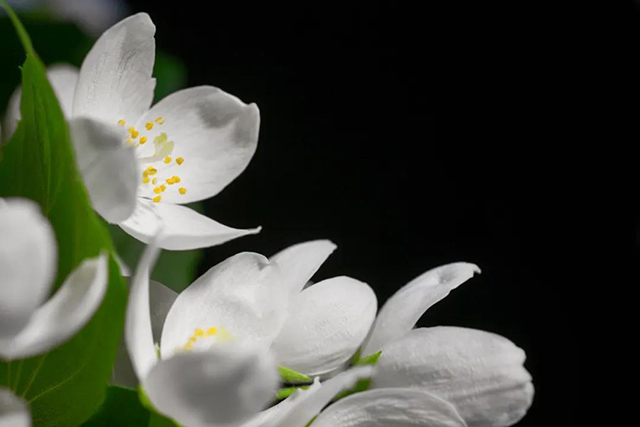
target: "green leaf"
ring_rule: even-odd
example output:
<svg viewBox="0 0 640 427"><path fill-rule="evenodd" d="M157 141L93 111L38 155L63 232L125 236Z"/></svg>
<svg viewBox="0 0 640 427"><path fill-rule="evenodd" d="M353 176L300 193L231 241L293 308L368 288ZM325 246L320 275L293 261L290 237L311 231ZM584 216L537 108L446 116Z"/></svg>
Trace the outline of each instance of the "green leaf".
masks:
<svg viewBox="0 0 640 427"><path fill-rule="evenodd" d="M358 360L354 364L359 366L364 365L376 365L378 360L382 353L382 351L378 351L378 352L365 357Z"/></svg>
<svg viewBox="0 0 640 427"><path fill-rule="evenodd" d="M90 420L83 424L84 427L128 426L135 427L148 425L150 417L150 413L141 403L135 390L113 386L108 388L107 393L107 397L99 412L93 415Z"/></svg>
<svg viewBox="0 0 640 427"><path fill-rule="evenodd" d="M177 59L167 54L157 51L156 55L153 74L156 79L155 98L156 102L170 94L185 87L187 82L187 70L183 63Z"/></svg>
<svg viewBox="0 0 640 427"><path fill-rule="evenodd" d="M33 51L28 36L13 13L4 1L0 0L0 5L7 9L28 54L22 70L21 121L13 137L3 149L0 164L0 197L27 197L37 202L53 226L58 246L58 274L53 288L57 289L68 274L87 258L97 257L101 252L113 253L109 234L91 207L86 191L77 170L67 124L53 91L46 78L44 66ZM89 323L70 341L44 355L9 363L0 363L0 385L6 385L28 401L32 414L34 425L78 425L89 418L102 404L124 322L127 291L114 258L110 255L108 289L100 308Z"/></svg>
<svg viewBox="0 0 640 427"><path fill-rule="evenodd" d="M288 368L279 366L278 368L281 378L284 383L296 384L303 383L309 383L313 380L308 376Z"/></svg>
<svg viewBox="0 0 640 427"><path fill-rule="evenodd" d="M277 400L281 400L285 399L291 395L296 391L299 389L305 390L309 389L310 386L306 385L307 386L298 386L282 388L277 392L276 397Z"/></svg>

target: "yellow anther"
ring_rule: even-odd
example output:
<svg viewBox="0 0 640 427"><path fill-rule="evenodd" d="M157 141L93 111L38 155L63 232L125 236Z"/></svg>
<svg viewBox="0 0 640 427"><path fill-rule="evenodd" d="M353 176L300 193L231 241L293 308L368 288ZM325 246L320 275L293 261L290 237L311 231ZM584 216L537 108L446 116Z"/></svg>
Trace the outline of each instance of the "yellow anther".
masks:
<svg viewBox="0 0 640 427"><path fill-rule="evenodd" d="M164 163L167 164L171 163L172 158L170 156L166 156L164 159Z"/></svg>
<svg viewBox="0 0 640 427"><path fill-rule="evenodd" d="M176 158L176 162L179 166L180 165L184 162L184 158L183 157L180 157Z"/></svg>
<svg viewBox="0 0 640 427"><path fill-rule="evenodd" d="M158 184L157 183L157 178L153 178L152 183L154 185Z"/></svg>
<svg viewBox="0 0 640 427"><path fill-rule="evenodd" d="M161 196L159 195L157 196L152 199L153 201L153 202L157 203L161 201Z"/></svg>
<svg viewBox="0 0 640 427"><path fill-rule="evenodd" d="M157 169L152 166L150 166L144 171L149 175L155 175L157 173Z"/></svg>
<svg viewBox="0 0 640 427"><path fill-rule="evenodd" d="M153 122L148 122L145 124L145 128L148 130L151 130L153 128L154 124Z"/></svg>
<svg viewBox="0 0 640 427"><path fill-rule="evenodd" d="M175 183L175 182L173 178L169 178L165 180L167 184L172 185Z"/></svg>
<svg viewBox="0 0 640 427"><path fill-rule="evenodd" d="M181 178L178 176L174 176L172 177L174 182L176 183L180 183L181 182Z"/></svg>
<svg viewBox="0 0 640 427"><path fill-rule="evenodd" d="M217 329L218 328L212 327L207 330L207 335L210 336L214 335L216 333Z"/></svg>
<svg viewBox="0 0 640 427"><path fill-rule="evenodd" d="M148 170L144 170L142 173L143 177L145 177L145 178L149 175L149 171Z"/></svg>
<svg viewBox="0 0 640 427"><path fill-rule="evenodd" d="M142 145L147 142L147 137L141 137L139 142L140 144L141 145Z"/></svg>
<svg viewBox="0 0 640 427"><path fill-rule="evenodd" d="M194 335L192 338L204 335L204 331L202 329L198 328L196 328Z"/></svg>
<svg viewBox="0 0 640 427"><path fill-rule="evenodd" d="M163 192L166 190L166 186L163 184L160 186Z"/></svg>
<svg viewBox="0 0 640 427"><path fill-rule="evenodd" d="M126 121L123 119L121 119L116 123L121 126L125 126L126 125Z"/></svg>
<svg viewBox="0 0 640 427"><path fill-rule="evenodd" d="M149 178L145 176L143 179L143 183L148 184L150 180L149 179Z"/></svg>
<svg viewBox="0 0 640 427"><path fill-rule="evenodd" d="M162 187L156 187L153 189L154 193L159 194L162 192L163 192Z"/></svg>
<svg viewBox="0 0 640 427"><path fill-rule="evenodd" d="M186 194L187 190L186 188L182 187L180 188L179 189L179 193L182 195Z"/></svg>
<svg viewBox="0 0 640 427"><path fill-rule="evenodd" d="M155 120L155 122L160 124L164 124L164 119L160 116L159 118L158 116Z"/></svg>

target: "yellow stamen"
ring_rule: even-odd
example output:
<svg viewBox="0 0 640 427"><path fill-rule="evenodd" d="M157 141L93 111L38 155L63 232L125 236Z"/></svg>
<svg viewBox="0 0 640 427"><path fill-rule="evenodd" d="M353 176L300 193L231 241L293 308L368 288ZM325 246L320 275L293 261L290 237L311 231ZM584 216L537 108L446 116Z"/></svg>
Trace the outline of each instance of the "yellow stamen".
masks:
<svg viewBox="0 0 640 427"><path fill-rule="evenodd" d="M149 179L149 178L145 176L143 179L143 183L146 184L148 184L150 180Z"/></svg>
<svg viewBox="0 0 640 427"><path fill-rule="evenodd" d="M180 188L179 189L179 193L182 195L186 194L187 190L186 188L182 187Z"/></svg>
<svg viewBox="0 0 640 427"><path fill-rule="evenodd" d="M178 176L174 176L172 177L174 182L176 183L180 183L181 182L181 178Z"/></svg>
<svg viewBox="0 0 640 427"><path fill-rule="evenodd" d="M147 137L141 137L139 142L140 144L141 145L142 145L147 142Z"/></svg>
<svg viewBox="0 0 640 427"><path fill-rule="evenodd" d="M184 162L184 158L183 157L180 157L176 158L176 162L179 166L180 165Z"/></svg>
<svg viewBox="0 0 640 427"><path fill-rule="evenodd" d="M212 327L207 330L207 335L209 335L210 336L215 334L217 330L217 328L213 327Z"/></svg>
<svg viewBox="0 0 640 427"><path fill-rule="evenodd" d="M144 171L148 173L148 175L152 175L152 176L156 174L157 173L157 169L152 166L150 166Z"/></svg>
<svg viewBox="0 0 640 427"><path fill-rule="evenodd" d="M164 124L164 119L160 116L155 119L155 122L161 124L161 125Z"/></svg>
<svg viewBox="0 0 640 427"><path fill-rule="evenodd" d="M159 195L157 196L152 199L153 201L153 202L157 203L161 201L161 196Z"/></svg>
<svg viewBox="0 0 640 427"><path fill-rule="evenodd" d="M153 178L152 183L154 185L158 184L157 183L157 178Z"/></svg>
<svg viewBox="0 0 640 427"><path fill-rule="evenodd" d="M145 124L145 128L148 130L151 130L153 128L154 124L153 122L148 122Z"/></svg>
<svg viewBox="0 0 640 427"><path fill-rule="evenodd" d="M164 159L164 163L167 164L171 163L171 159L172 160L170 156L166 156Z"/></svg>
<svg viewBox="0 0 640 427"><path fill-rule="evenodd" d="M175 182L173 177L171 178L166 179L166 183L170 185L173 185Z"/></svg>
<svg viewBox="0 0 640 427"><path fill-rule="evenodd" d="M126 125L126 121L123 119L121 119L116 123L121 126L125 126Z"/></svg>
<svg viewBox="0 0 640 427"><path fill-rule="evenodd" d="M194 336L193 334L192 339L195 339L195 337L201 336L205 333L204 332L202 329L198 328L195 331Z"/></svg>
<svg viewBox="0 0 640 427"><path fill-rule="evenodd" d="M161 188L163 192L166 190L166 186L163 184L159 187Z"/></svg>
<svg viewBox="0 0 640 427"><path fill-rule="evenodd" d="M162 192L163 192L162 187L156 187L153 189L154 193L159 194Z"/></svg>

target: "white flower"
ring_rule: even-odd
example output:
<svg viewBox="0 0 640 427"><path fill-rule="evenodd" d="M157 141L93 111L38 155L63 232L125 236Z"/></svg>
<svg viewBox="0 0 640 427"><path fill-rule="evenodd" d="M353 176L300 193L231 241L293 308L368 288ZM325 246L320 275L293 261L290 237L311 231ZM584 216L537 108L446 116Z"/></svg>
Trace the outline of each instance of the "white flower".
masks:
<svg viewBox="0 0 640 427"><path fill-rule="evenodd" d="M148 380L158 366L177 358L205 358L225 347L222 343L231 341L273 350L277 364L312 375L322 374L336 369L353 355L364 339L374 320L377 302L374 293L367 284L345 277L324 280L302 291L304 286L335 248L330 241L314 241L290 247L269 259L254 253L240 253L212 268L179 295L157 284L152 284L151 307L149 301L149 270L155 260L150 248L144 255L132 284L126 321L125 340L134 370L151 399L160 411L177 418L179 411L166 409L166 401L156 397L178 381L167 376L164 384L152 383ZM337 392L349 386L364 374L351 372L334 378L331 384L338 389L329 398L321 394L311 399L319 385L304 393L298 393L265 414L260 415L261 422L278 418L294 402L325 400L301 427L324 407ZM160 351L162 362L158 361L153 335L161 328ZM238 387L238 382L230 381L219 386L226 389ZM213 410L204 401L202 411ZM190 379L191 384L198 384L197 379ZM166 399L180 399L174 396Z"/></svg>
<svg viewBox="0 0 640 427"><path fill-rule="evenodd" d="M0 387L0 427L31 427L31 417L27 405L24 400L16 396L8 389Z"/></svg>
<svg viewBox="0 0 640 427"><path fill-rule="evenodd" d="M48 298L55 277L57 250L53 230L34 202L24 199L0 200L0 300L0 359L13 360L34 356L48 351L70 338L87 323L99 306L106 292L107 280L107 260L106 255L86 260L71 273L53 296Z"/></svg>
<svg viewBox="0 0 640 427"><path fill-rule="evenodd" d="M240 230L227 227L181 205L209 198L220 192L245 169L256 150L259 126L259 110L255 104L248 105L215 87L203 86L177 91L150 108L156 83L152 76L155 53L155 27L148 15L141 13L125 19L107 30L97 41L85 59L79 72L68 66L50 67L48 76L68 118L79 167L95 208L107 221L118 224L131 235L147 244L163 223L163 240L159 242L160 248L181 250L213 246L244 235L256 233L260 229ZM20 95L17 91L10 101L4 131L11 136L20 116Z"/></svg>
<svg viewBox="0 0 640 427"><path fill-rule="evenodd" d="M454 263L433 269L420 276L393 295L382 308L361 354L366 355L381 351L373 378L371 390L347 397L331 406L314 421L314 427L323 427L339 425L364 426L436 425L443 426L500 427L513 425L525 415L532 402L533 388L530 375L523 366L526 353L504 337L484 331L453 327L440 327L412 329L425 311L479 271L474 264Z"/></svg>

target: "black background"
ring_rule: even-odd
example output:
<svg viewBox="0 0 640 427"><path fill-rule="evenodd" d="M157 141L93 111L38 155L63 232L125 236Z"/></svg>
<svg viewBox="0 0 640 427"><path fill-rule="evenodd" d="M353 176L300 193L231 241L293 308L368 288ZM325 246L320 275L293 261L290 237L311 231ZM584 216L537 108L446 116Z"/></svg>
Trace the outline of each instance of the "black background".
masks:
<svg viewBox="0 0 640 427"><path fill-rule="evenodd" d="M533 5L459 6L452 1L446 9L430 4L428 9L407 8L401 5L299 5L256 9L250 4L197 6L191 1L180 7L161 6L158 2L134 1L133 11L148 11L157 26L156 46L182 59L189 69L189 86L212 84L260 107L262 120L258 151L245 173L219 195L205 203L208 216L235 227L263 226L262 233L207 250L201 272L239 251L248 250L270 255L293 243L320 238L332 239L339 247L316 276L316 280L346 274L371 284L381 303L400 287L429 268L455 261L476 262L484 272L428 311L419 325L453 325L489 330L508 337L528 353L526 365L533 376L536 393L532 409L519 426L571 424L567 392L558 384L567 370L556 357L561 304L560 297L571 284L557 279L565 249L564 228L570 220L557 208L558 184L551 179L553 145L559 142L550 132L562 117L552 105L564 102L562 92L550 95L547 76L555 70L553 52L545 49L544 34L553 17L540 21Z"/></svg>

